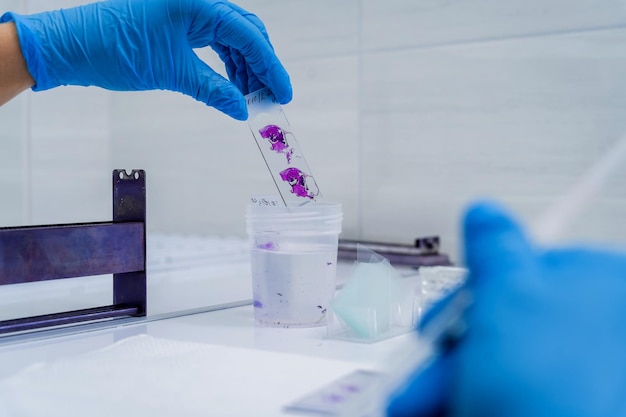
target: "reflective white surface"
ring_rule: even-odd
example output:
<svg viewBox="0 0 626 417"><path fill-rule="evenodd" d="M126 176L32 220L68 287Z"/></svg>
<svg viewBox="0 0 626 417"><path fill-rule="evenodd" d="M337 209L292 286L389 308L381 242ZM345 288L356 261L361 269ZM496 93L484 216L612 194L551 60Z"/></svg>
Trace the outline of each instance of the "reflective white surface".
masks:
<svg viewBox="0 0 626 417"><path fill-rule="evenodd" d="M325 327L294 329L255 327L251 305L141 324L125 326L81 334L15 344L0 344L0 385L6 384L13 389L21 388L30 375L24 368L38 363L35 374L50 379L50 371L66 377L54 384L59 400L47 393L42 400L49 409L49 415L56 415L61 410L84 409L84 404L74 404L68 408L62 403L72 396L66 392L82 382L71 379L76 375L84 375L84 354L89 353L92 358L102 357L116 342L139 335L147 335L161 341L177 341L199 343L216 352L217 357L228 356L232 362L215 368L220 369L219 380L225 385L213 387L216 392L237 383L246 388L246 381L240 379L248 372L253 380L257 380L260 372L264 375L263 383L256 387L254 392L237 394L242 401L230 407L219 401L211 415L256 415L261 410L264 416L284 415L283 407L301 396L317 389L354 370L383 368L392 354L402 342L415 335L409 334L373 344L361 344L327 339ZM147 410L146 399L150 393L145 390L157 391L167 388L169 380L153 381L133 387L135 394L130 393L124 397L129 409ZM188 390L182 390L176 401L184 402L195 400L192 396L199 389L192 384L198 379L189 363L189 357L182 351L173 350L185 368L176 369L172 377L181 378L181 372L188 368ZM167 364L148 361L142 365L129 366L130 370L162 375ZM121 394L115 391L98 396L90 392L91 406L96 410L100 401L110 409L110 401ZM114 356L114 360L127 361L133 354L142 359L141 352L121 350ZM293 379L293 388L281 392L276 390L285 386L285 373ZM110 381L91 381L82 383L95 386L114 387ZM13 396L23 403L29 394L20 389ZM265 397L262 408L252 402L246 402L246 398L258 398ZM46 386L38 379L36 389L45 391ZM275 373L267 372L267 364L275 365ZM307 370L303 375L292 374L294 369ZM168 400L166 410L176 406L172 400ZM281 368L281 354L285 355L285 368ZM238 363L239 358L247 366L243 371ZM108 375L106 371L94 371L94 375ZM119 375L125 381L133 375ZM152 351L146 350L146 356L152 355ZM232 391L225 391L225 395L233 395ZM207 381L206 375L199 380ZM146 380L144 375L137 380ZM36 402L37 397L28 400Z"/></svg>
<svg viewBox="0 0 626 417"><path fill-rule="evenodd" d="M210 415L248 415L283 416L283 407L355 370L364 369L384 369L402 343L416 336L411 333L375 343L357 343L327 338L326 326L307 328L276 328L255 326L251 296L250 257L247 239L155 234L150 234L148 240L148 318L129 323L107 322L106 327L95 325L74 327L65 332L51 331L0 338L0 413L34 416L56 416L124 414L111 399L122 394L129 410L141 415L160 416L178 408L189 416L204 412L207 404L198 393L206 385L213 386L211 394L216 396ZM83 308L111 304L111 277L102 276L0 287L0 311L4 316L17 317L61 311L68 308ZM351 277L354 263L344 261L337 264L337 284L340 288ZM199 343L203 373L198 374L192 358L187 353L185 343ZM172 396L170 384L177 378L187 380L190 388L181 391L179 396ZM412 283L418 278L416 270L399 267L398 272ZM170 348L178 365L172 368L161 355ZM133 373L139 375L129 397L124 392ZM251 400L234 403L222 400L238 395ZM101 362L113 351L115 355L104 370ZM164 404L158 407L149 401L156 394ZM141 335L149 336L145 358L141 352L146 341ZM85 375L102 378L84 383ZM120 384L114 381L119 366ZM164 376L162 380L150 378L152 374ZM233 301L246 305L232 308ZM234 393L235 386L246 392ZM195 309L197 314L181 315ZM138 353L140 362L131 360ZM227 359L233 362L231 366L222 362ZM181 346L170 341L185 342ZM276 373L267 371L270 365ZM118 344L127 339L129 344Z"/></svg>

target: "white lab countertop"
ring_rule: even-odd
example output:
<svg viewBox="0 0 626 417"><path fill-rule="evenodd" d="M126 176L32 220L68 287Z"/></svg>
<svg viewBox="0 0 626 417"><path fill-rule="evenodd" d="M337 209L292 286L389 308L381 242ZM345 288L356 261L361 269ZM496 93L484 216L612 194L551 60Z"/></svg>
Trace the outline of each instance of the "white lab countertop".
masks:
<svg viewBox="0 0 626 417"><path fill-rule="evenodd" d="M273 328L254 325L247 243L242 240L199 240L157 236L150 240L148 270L148 318L128 323L109 322L107 326L84 326L70 332L45 332L23 337L0 338L0 414L39 417L125 414L132 411L133 415L230 416L248 415L273 416L287 415L284 406L305 395L311 393L356 370L384 370L398 349L417 338L412 332L374 343L350 342L327 337L326 326L309 328ZM0 293L0 305L4 304L5 315L38 314L38 308L48 310L69 305L76 308L101 304L110 298L110 277L97 277L84 280L67 280L51 290L36 287L39 283L10 286ZM119 414L113 401L117 386L127 387L133 394L122 394L124 410ZM352 269L351 263L339 263L337 284L345 283ZM180 392L170 384L180 377L188 386ZM118 371L122 382L137 379L137 386L115 382ZM402 275L415 280L416 270L406 269ZM190 350L203 359L195 365L191 362ZM163 368L176 356L179 366ZM100 376L103 381L92 381L91 375ZM172 400L167 398L173 390L176 397ZM210 406L197 400L205 397ZM163 378L149 378L152 373Z"/></svg>
<svg viewBox="0 0 626 417"><path fill-rule="evenodd" d="M142 323L137 323L81 333L27 340L20 342L0 343L0 379L5 377L32 363L69 357L82 353L109 346L122 339L132 336L144 334L160 338L183 341L298 354L305 356L338 360L375 367L377 363L391 353L400 340L411 335L401 336L373 343L362 343L331 339L326 336L326 326L306 328L283 328L263 327L255 325L252 305L242 306Z"/></svg>
<svg viewBox="0 0 626 417"><path fill-rule="evenodd" d="M377 370L385 365L395 350L407 339L414 338L415 334L407 334L374 343L359 343L330 339L326 335L326 327L302 328L272 328L255 326L252 305L202 313L142 323L137 323L81 333L0 345L0 387L3 380L10 382L26 368L35 364L66 363L65 372L75 358L79 358L89 352L104 352L124 340L132 340L143 334L161 341L193 342L211 347L225 347L238 354L249 366L245 371L254 376L263 369L263 362L280 361L280 354L288 358L285 369L275 368L276 374L267 376L263 386L257 386L256 391L268 390L270 399L265 402L261 411L255 403L246 408L246 393L241 393L241 403L231 410L227 409L214 410L209 415L223 416L234 415L259 415L278 416L287 415L284 406L352 371L362 369ZM292 392L284 393L274 392L273 383L280 387L282 375L301 366L307 370L310 365L320 370L319 375L302 375L306 382L295 378ZM220 376L226 382L233 378L241 378L241 371L233 364L232 371ZM261 360L250 363L251 358L249 354L260 355ZM71 381L64 378L59 384L68 384L68 389L73 390ZM55 402L48 398L48 407L54 408ZM59 401L67 401L66 395L59 395ZM64 408L65 415L72 416L71 412ZM137 387L138 395L145 388ZM259 372L253 368L259 364ZM133 378L130 374L121 378ZM184 394L179 400L185 401ZM154 386L145 389L155 390ZM38 402L35 396L31 401ZM132 395L126 401L132 401ZM101 401L106 401L104 394Z"/></svg>

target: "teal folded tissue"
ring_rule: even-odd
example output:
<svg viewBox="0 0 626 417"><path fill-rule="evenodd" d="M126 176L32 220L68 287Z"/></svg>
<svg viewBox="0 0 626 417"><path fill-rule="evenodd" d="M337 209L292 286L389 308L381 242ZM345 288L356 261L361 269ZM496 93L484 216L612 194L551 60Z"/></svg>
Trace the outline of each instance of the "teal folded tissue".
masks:
<svg viewBox="0 0 626 417"><path fill-rule="evenodd" d="M331 304L331 318L329 322L329 337L362 341L375 341L383 339L412 330L415 323L414 307L415 297L415 291L410 281L403 279L387 259L359 244L357 251L357 259L352 275L343 288L339 290Z"/></svg>

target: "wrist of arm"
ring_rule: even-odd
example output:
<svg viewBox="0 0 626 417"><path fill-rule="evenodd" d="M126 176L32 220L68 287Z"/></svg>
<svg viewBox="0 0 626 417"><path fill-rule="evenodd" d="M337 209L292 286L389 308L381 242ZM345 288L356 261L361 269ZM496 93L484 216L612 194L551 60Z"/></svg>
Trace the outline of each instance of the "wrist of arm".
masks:
<svg viewBox="0 0 626 417"><path fill-rule="evenodd" d="M0 24L0 105L4 104L23 91L33 86L35 82L28 70L22 53L16 28L14 22Z"/></svg>

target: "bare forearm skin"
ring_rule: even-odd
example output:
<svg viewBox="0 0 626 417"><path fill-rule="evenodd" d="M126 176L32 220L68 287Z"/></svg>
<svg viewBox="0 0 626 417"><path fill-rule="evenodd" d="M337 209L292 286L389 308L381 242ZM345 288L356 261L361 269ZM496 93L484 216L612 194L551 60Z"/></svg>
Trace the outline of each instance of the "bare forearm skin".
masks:
<svg viewBox="0 0 626 417"><path fill-rule="evenodd" d="M25 90L33 86L35 82L28 71L24 58L21 51L16 29L13 23L0 24L0 106L4 104Z"/></svg>

